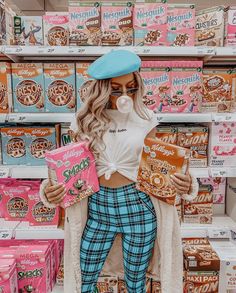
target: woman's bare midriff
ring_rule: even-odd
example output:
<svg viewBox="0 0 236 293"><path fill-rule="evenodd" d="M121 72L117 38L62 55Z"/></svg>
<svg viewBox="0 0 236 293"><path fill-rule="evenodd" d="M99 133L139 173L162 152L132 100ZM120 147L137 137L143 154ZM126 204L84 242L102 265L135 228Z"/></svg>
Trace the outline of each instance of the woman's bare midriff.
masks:
<svg viewBox="0 0 236 293"><path fill-rule="evenodd" d="M103 186L112 188L116 188L131 184L134 182L130 180L124 176L117 172L116 172L112 174L109 180L106 180L104 175L100 177L99 178L99 182L101 186Z"/></svg>

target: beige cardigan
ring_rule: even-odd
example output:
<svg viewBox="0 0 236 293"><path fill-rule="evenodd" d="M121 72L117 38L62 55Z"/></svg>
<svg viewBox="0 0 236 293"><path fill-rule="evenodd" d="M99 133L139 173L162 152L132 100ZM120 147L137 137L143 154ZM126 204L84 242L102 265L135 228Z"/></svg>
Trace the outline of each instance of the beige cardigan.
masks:
<svg viewBox="0 0 236 293"><path fill-rule="evenodd" d="M183 293L182 283L183 273L183 265L181 241L181 232L176 208L172 206L162 202L155 198L151 197L156 212L158 225L157 232L153 254L148 267L147 276L157 280L161 280L162 289L162 293ZM87 219L87 198L80 202L66 209L65 226L64 274L64 293L81 293L81 281L80 258L80 246L81 238ZM102 274L116 275L124 279L123 261L121 239L120 235L118 234L109 253L103 268ZM192 176L192 190L191 195L184 196L184 199L192 200L197 195L198 189L198 181ZM44 194L44 190L49 180L45 180L41 185L40 192L41 198L45 205L49 207L56 207L48 202Z"/></svg>

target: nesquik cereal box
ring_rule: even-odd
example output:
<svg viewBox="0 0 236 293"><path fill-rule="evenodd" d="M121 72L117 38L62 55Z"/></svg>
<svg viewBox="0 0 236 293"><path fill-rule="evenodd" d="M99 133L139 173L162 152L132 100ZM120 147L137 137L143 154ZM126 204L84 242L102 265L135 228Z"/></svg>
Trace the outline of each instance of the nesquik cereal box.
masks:
<svg viewBox="0 0 236 293"><path fill-rule="evenodd" d="M180 147L188 148L190 151L190 158L189 162L191 167L197 168L198 167L207 167L207 159L208 153L207 155L208 147L208 138L209 134L208 127L199 125L199 126L189 126L178 127L177 145L182 146Z"/></svg>
<svg viewBox="0 0 236 293"><path fill-rule="evenodd" d="M45 158L48 165L49 171L49 177L53 184L65 184L67 192L62 204L64 208L66 208L80 201L84 198L89 196L99 190L98 177L97 179L95 164L95 160L92 154L89 150L85 142L79 143L70 144L66 146L50 152L47 152Z"/></svg>
<svg viewBox="0 0 236 293"><path fill-rule="evenodd" d="M118 278L118 293L128 293L125 283L126 282L122 279ZM151 289L152 281L150 278L146 278L146 293L152 293Z"/></svg>
<svg viewBox="0 0 236 293"><path fill-rule="evenodd" d="M231 46L236 46L236 6L231 6L227 8L227 13L225 29L225 37L224 46L228 46L233 47Z"/></svg>
<svg viewBox="0 0 236 293"><path fill-rule="evenodd" d="M45 106L46 112L56 112L54 113L63 112L75 112L76 101L75 98L75 69L73 63L45 63L44 66L45 93Z"/></svg>
<svg viewBox="0 0 236 293"><path fill-rule="evenodd" d="M234 79L234 72L230 70L222 69L204 69L203 74L203 88L202 111L205 112L230 112L233 106L234 102L234 93L233 95L232 90Z"/></svg>
<svg viewBox="0 0 236 293"><path fill-rule="evenodd" d="M12 75L13 97L13 104L14 112L44 112L44 88L43 71L43 67L42 63L12 63Z"/></svg>
<svg viewBox="0 0 236 293"><path fill-rule="evenodd" d="M0 257L0 292L5 293L17 293L18 291L17 273L16 266L16 261L13 259L1 259Z"/></svg>
<svg viewBox="0 0 236 293"><path fill-rule="evenodd" d="M224 41L224 37L225 7L223 6L216 6L218 7L213 7L201 10L199 10L196 14L196 32L195 45L198 46L223 46Z"/></svg>
<svg viewBox="0 0 236 293"><path fill-rule="evenodd" d="M155 293L161 293L161 282L159 281L152 280L152 291L150 292Z"/></svg>
<svg viewBox="0 0 236 293"><path fill-rule="evenodd" d="M6 165L24 165L26 162L26 144L25 129L23 128L12 127L10 128L1 128L1 137L2 149L5 150L2 154L3 164Z"/></svg>
<svg viewBox="0 0 236 293"><path fill-rule="evenodd" d="M7 113L11 111L12 101L12 95L11 76L11 68L10 63L2 62L0 64L0 113Z"/></svg>
<svg viewBox="0 0 236 293"><path fill-rule="evenodd" d="M170 112L171 92L171 74L169 64L170 66L170 62L161 63L151 62L154 64L149 64L149 62L144 62L140 72L142 78L144 83L146 93L144 97L144 103L148 108L157 112Z"/></svg>
<svg viewBox="0 0 236 293"><path fill-rule="evenodd" d="M15 16L14 19L14 28L15 40L15 44L18 45L25 46L23 45L30 46L38 46L43 45L43 25L42 16Z"/></svg>
<svg viewBox="0 0 236 293"><path fill-rule="evenodd" d="M70 45L78 46L91 45L95 46L101 44L101 11L100 4L97 2L92 3L87 2L81 3L84 1L78 1L75 6L69 6L69 19L70 37L69 41Z"/></svg>
<svg viewBox="0 0 236 293"><path fill-rule="evenodd" d="M195 6L192 4L169 4L167 14L167 44L170 46L194 46L195 36Z"/></svg>
<svg viewBox="0 0 236 293"><path fill-rule="evenodd" d="M149 138L145 138L143 150L138 172L136 188L141 191L142 191L163 201L171 205L175 205L177 193L175 187L171 183L170 176L176 173L180 173L185 174L187 169L190 152L186 149L173 145L167 144L160 140Z"/></svg>
<svg viewBox="0 0 236 293"><path fill-rule="evenodd" d="M64 14L56 14L54 13L45 15L43 16L44 36L44 45L47 46L65 46L69 45L69 14L65 12Z"/></svg>
<svg viewBox="0 0 236 293"><path fill-rule="evenodd" d="M213 210L213 201L212 186L210 185L203 185L199 187L199 191L197 196L194 200L190 201L192 202L184 201L183 208L183 222L186 223L212 224Z"/></svg>
<svg viewBox="0 0 236 293"><path fill-rule="evenodd" d="M211 271L194 271L196 272L190 271L185 271L184 274L185 275L184 280L184 293L196 292L217 293L222 291L218 291L219 285L219 272Z"/></svg>
<svg viewBox="0 0 236 293"><path fill-rule="evenodd" d="M200 112L202 99L202 65L203 65L202 61L172 61L171 82L171 93L170 112L184 112L191 113Z"/></svg>
<svg viewBox="0 0 236 293"><path fill-rule="evenodd" d="M61 127L61 139L60 146L64 146L71 143L72 142L73 142L75 134L74 134L73 130L70 129L70 125L68 125L62 124Z"/></svg>
<svg viewBox="0 0 236 293"><path fill-rule="evenodd" d="M101 17L102 39L102 45L116 46L117 45L125 46L133 44L133 14L132 16L133 8L133 4L130 2L125 3L119 2L107 3L109 2L103 2L101 9Z"/></svg>
<svg viewBox="0 0 236 293"><path fill-rule="evenodd" d="M28 128L24 131L26 131L27 139L27 155L26 164L29 165L35 166L45 165L46 163L44 159L45 157L45 153L56 148L56 132L55 127L34 127L36 128L31 127L33 128Z"/></svg>
<svg viewBox="0 0 236 293"><path fill-rule="evenodd" d="M85 101L85 98L88 85L90 85L85 81L92 80L89 76L87 72L87 70L91 62L78 62L80 63L76 63L76 86L77 104L77 110L81 107L82 103L86 102Z"/></svg>
<svg viewBox="0 0 236 293"><path fill-rule="evenodd" d="M100 276L98 279L97 285L94 293L118 293L118 278L115 276Z"/></svg>
<svg viewBox="0 0 236 293"><path fill-rule="evenodd" d="M200 178L200 180L201 184L205 185L206 184L210 184L213 188L213 192L212 190L213 196L213 203L216 204L223 204L225 203L226 187L226 178L224 177L211 177L207 178Z"/></svg>
<svg viewBox="0 0 236 293"><path fill-rule="evenodd" d="M154 0L150 3L135 3L133 14L134 39L134 44L137 46L143 45L150 46L155 46L166 45L167 35L167 5L165 0L161 1L154 1Z"/></svg>

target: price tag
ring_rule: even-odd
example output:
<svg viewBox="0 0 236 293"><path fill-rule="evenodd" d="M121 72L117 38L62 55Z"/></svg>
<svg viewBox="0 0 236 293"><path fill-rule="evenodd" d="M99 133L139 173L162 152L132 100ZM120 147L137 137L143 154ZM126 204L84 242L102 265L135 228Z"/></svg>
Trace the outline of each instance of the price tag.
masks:
<svg viewBox="0 0 236 293"><path fill-rule="evenodd" d="M83 48L78 48L77 51L77 53L82 54L80 53L85 53L85 49Z"/></svg>
<svg viewBox="0 0 236 293"><path fill-rule="evenodd" d="M219 114L213 114L212 117L212 121L218 122L227 121L236 121L236 115L233 113L226 113L221 115Z"/></svg>
<svg viewBox="0 0 236 293"><path fill-rule="evenodd" d="M25 115L11 114L10 113L7 119L8 122L26 122L27 119Z"/></svg>
<svg viewBox="0 0 236 293"><path fill-rule="evenodd" d="M208 54L214 54L215 56L215 49L211 48L208 48L206 52Z"/></svg>
<svg viewBox="0 0 236 293"><path fill-rule="evenodd" d="M4 51L5 54L14 54L16 52L15 48L6 47Z"/></svg>
<svg viewBox="0 0 236 293"><path fill-rule="evenodd" d="M10 173L10 169L8 168L0 168L0 178L8 178Z"/></svg>
<svg viewBox="0 0 236 293"><path fill-rule="evenodd" d="M24 50L20 47L17 47L15 50L16 53L19 53L23 51Z"/></svg>
<svg viewBox="0 0 236 293"><path fill-rule="evenodd" d="M156 116L157 120L157 122L159 122L163 120L163 116Z"/></svg>
<svg viewBox="0 0 236 293"><path fill-rule="evenodd" d="M0 239L2 240L11 239L12 237L12 232L9 230L0 230Z"/></svg>
<svg viewBox="0 0 236 293"><path fill-rule="evenodd" d="M53 48L49 48L47 49L47 53L53 54L51 53L55 52L55 49Z"/></svg>
<svg viewBox="0 0 236 293"><path fill-rule="evenodd" d="M211 167L210 172L211 177L227 177L228 174L227 169L222 169L212 168Z"/></svg>
<svg viewBox="0 0 236 293"><path fill-rule="evenodd" d="M151 49L149 48L144 48L142 53L145 54L146 54L150 53Z"/></svg>
<svg viewBox="0 0 236 293"><path fill-rule="evenodd" d="M222 239L226 239L230 238L230 232L228 228L209 228L208 231L208 236L209 238Z"/></svg>

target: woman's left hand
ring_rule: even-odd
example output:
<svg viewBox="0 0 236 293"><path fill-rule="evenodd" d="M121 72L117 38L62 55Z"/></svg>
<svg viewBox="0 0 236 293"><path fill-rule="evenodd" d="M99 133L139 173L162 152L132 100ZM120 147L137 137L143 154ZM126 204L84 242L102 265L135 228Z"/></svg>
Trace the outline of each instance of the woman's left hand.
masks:
<svg viewBox="0 0 236 293"><path fill-rule="evenodd" d="M176 173L175 174L170 176L171 183L173 184L177 191L177 194L181 195L186 194L188 194L191 186L192 180L190 175L188 171L186 174Z"/></svg>

